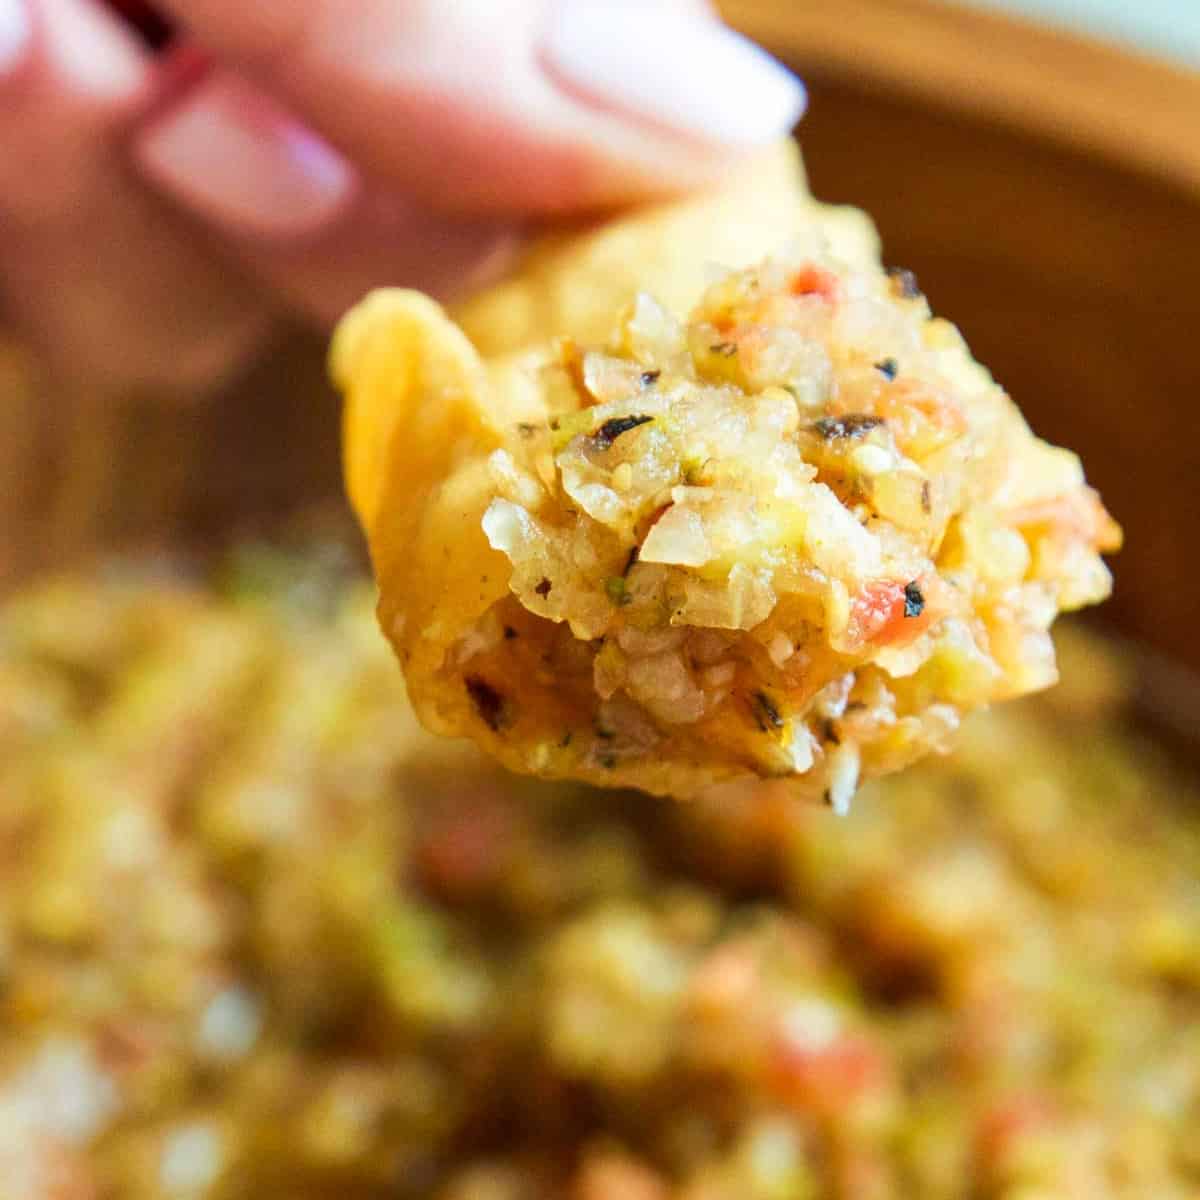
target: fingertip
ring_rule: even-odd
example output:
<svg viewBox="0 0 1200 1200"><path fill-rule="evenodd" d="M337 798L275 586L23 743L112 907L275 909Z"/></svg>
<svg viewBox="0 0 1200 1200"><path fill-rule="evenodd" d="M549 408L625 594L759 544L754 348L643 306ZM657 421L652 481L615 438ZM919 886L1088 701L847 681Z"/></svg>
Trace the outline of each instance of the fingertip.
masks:
<svg viewBox="0 0 1200 1200"><path fill-rule="evenodd" d="M91 0L23 0L27 7L36 2L36 18L40 28L38 55L51 79L73 98L94 107L97 112L124 114L145 98L151 79L150 58L137 36L118 19Z"/></svg>
<svg viewBox="0 0 1200 1200"><path fill-rule="evenodd" d="M333 223L350 202L356 190L356 175L344 158L261 91L228 71L214 71L181 97L156 114L135 139L134 156L143 173L162 191L229 235L285 240L311 236Z"/></svg>
<svg viewBox="0 0 1200 1200"><path fill-rule="evenodd" d="M707 14L671 4L648 4L643 0L610 0L602 5L589 0L558 0L542 46L542 61L551 79L576 99L653 130L722 149L746 150L766 145L790 131L804 112L807 94L799 79L758 45Z"/></svg>
<svg viewBox="0 0 1200 1200"><path fill-rule="evenodd" d="M430 209L409 197L388 193L362 196L324 235L306 243L260 245L250 250L250 258L260 273L290 304L324 326L330 326L369 291L381 287L403 287L422 291L443 302L451 302L502 276L514 264L527 240L522 225L506 220L458 219Z"/></svg>
<svg viewBox="0 0 1200 1200"><path fill-rule="evenodd" d="M515 225L481 232L465 248L459 239L447 239L452 252L446 256L438 253L436 243L430 247L425 271L418 278L418 285L443 303L456 301L501 278L515 265L527 241L524 231Z"/></svg>

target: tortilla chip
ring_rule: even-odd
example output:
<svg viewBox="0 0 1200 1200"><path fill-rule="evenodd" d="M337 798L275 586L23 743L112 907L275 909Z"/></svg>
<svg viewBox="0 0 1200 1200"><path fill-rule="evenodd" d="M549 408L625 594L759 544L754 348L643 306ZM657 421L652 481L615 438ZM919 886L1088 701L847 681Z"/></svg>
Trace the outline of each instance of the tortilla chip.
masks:
<svg viewBox="0 0 1200 1200"><path fill-rule="evenodd" d="M428 298L402 289L376 293L346 317L332 344L332 375L345 394L345 468L348 492L366 532L380 588L379 618L402 663L417 714L432 731L472 737L511 769L686 796L732 780L789 777L799 790L843 805L861 777L895 769L947 743L962 710L1045 686L1056 677L1047 627L1057 611L1103 598L1110 582L1097 550L1116 545L1117 530L1086 485L1076 457L1037 441L1011 402L910 283L883 272L875 230L861 213L819 205L808 195L794 147L763 157L734 187L541 241L511 278L448 313Z"/></svg>

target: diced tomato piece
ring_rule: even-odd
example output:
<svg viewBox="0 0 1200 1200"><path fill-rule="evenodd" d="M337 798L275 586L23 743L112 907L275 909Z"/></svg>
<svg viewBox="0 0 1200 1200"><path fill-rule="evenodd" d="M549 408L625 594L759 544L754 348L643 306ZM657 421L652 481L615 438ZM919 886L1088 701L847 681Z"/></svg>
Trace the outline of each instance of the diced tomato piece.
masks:
<svg viewBox="0 0 1200 1200"><path fill-rule="evenodd" d="M884 381L881 375L873 397L854 396L852 411L877 416L885 421L897 444L905 453L920 459L965 435L968 427L966 417L956 397L937 382L901 374L895 381ZM835 407L834 416L848 415Z"/></svg>
<svg viewBox="0 0 1200 1200"><path fill-rule="evenodd" d="M149 1062L157 1050L161 1048L163 1040L161 1033L147 1024L130 1019L123 1022L114 1021L101 1027L98 1033L96 1044L97 1056L105 1068L119 1075L135 1071Z"/></svg>
<svg viewBox="0 0 1200 1200"><path fill-rule="evenodd" d="M843 1197L856 1198L876 1198L897 1195L890 1166L886 1159L886 1152L876 1148L868 1148L850 1141L841 1143L835 1142L832 1148L830 1171L834 1186L833 1194Z"/></svg>
<svg viewBox="0 0 1200 1200"><path fill-rule="evenodd" d="M789 282L789 290L791 294L797 296L816 295L831 303L837 300L840 290L839 280L832 272L814 265L808 265L797 272Z"/></svg>
<svg viewBox="0 0 1200 1200"><path fill-rule="evenodd" d="M858 1033L845 1033L826 1045L816 1047L795 1041L784 1035L777 1041L771 1072L776 1090L785 1101L805 1110L832 1114L865 1094L881 1088L889 1078L888 1064L881 1049Z"/></svg>
<svg viewBox="0 0 1200 1200"><path fill-rule="evenodd" d="M880 580L867 585L854 597L851 607L849 637L852 644L882 646L912 641L929 627L933 619L933 613L925 598L919 581L908 582ZM920 597L920 611L914 612L916 597Z"/></svg>
<svg viewBox="0 0 1200 1200"><path fill-rule="evenodd" d="M896 397L923 417L936 431L957 437L966 434L968 427L967 419L958 401L943 389L911 382L900 386Z"/></svg>
<svg viewBox="0 0 1200 1200"><path fill-rule="evenodd" d="M1009 523L1018 528L1041 526L1050 528L1064 537L1081 540L1098 549L1109 551L1119 549L1122 538L1120 529L1104 507L1098 494L1091 488L1080 488L1067 494L1023 505L1008 512L1007 516Z"/></svg>
<svg viewBox="0 0 1200 1200"><path fill-rule="evenodd" d="M978 1152L985 1162L994 1162L1004 1158L1017 1142L1027 1135L1052 1126L1055 1118L1055 1108L1047 1098L1032 1093L1011 1098L989 1111L980 1122L977 1135Z"/></svg>
<svg viewBox="0 0 1200 1200"><path fill-rule="evenodd" d="M691 983L690 998L696 1009L705 1013L725 1013L737 1010L747 1003L752 996L759 980L759 962L748 947L735 943L717 948L698 967Z"/></svg>
<svg viewBox="0 0 1200 1200"><path fill-rule="evenodd" d="M668 1182L648 1165L632 1157L616 1152L608 1152L586 1159L571 1190L572 1200L666 1200L671 1193Z"/></svg>
<svg viewBox="0 0 1200 1200"><path fill-rule="evenodd" d="M852 604L851 621L859 633L859 640L865 643L881 639L883 634L898 626L899 621L903 619L904 605L904 585L895 581L877 581L868 585L857 594Z"/></svg>
<svg viewBox="0 0 1200 1200"><path fill-rule="evenodd" d="M513 831L510 816L499 804L483 803L468 806L438 822L420 844L417 854L417 865L423 881L439 894L458 897L478 892L494 881L512 838Z"/></svg>
<svg viewBox="0 0 1200 1200"><path fill-rule="evenodd" d="M0 1159L0 1173L6 1180L12 1176L23 1181L19 1195L46 1198L50 1200L96 1200L100 1193L93 1168L79 1149L68 1146L64 1141L39 1132L11 1152L6 1149Z"/></svg>

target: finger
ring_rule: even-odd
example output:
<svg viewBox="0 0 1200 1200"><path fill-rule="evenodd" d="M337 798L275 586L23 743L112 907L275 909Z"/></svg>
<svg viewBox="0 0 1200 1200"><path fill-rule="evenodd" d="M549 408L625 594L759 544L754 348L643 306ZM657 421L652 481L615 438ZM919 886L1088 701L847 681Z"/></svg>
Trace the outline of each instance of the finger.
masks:
<svg viewBox="0 0 1200 1200"><path fill-rule="evenodd" d="M266 327L261 302L244 280L191 237L188 225L135 179L111 146L149 88L149 64L136 40L91 0L27 0L18 7L26 30L0 77L0 291L8 314L60 372L84 378L93 388L151 387L186 391L211 381L248 352ZM13 27L15 0L0 0L0 29Z"/></svg>
<svg viewBox="0 0 1200 1200"><path fill-rule="evenodd" d="M790 74L759 50L708 16L701 5L661 0L475 0L282 0L167 0L166 6L200 41L240 64L371 176L415 192L433 205L476 211L552 212L608 204L703 183L728 170L731 157L775 139L791 127L803 107L803 90Z"/></svg>
<svg viewBox="0 0 1200 1200"><path fill-rule="evenodd" d="M314 234L331 226L345 213L358 193L358 174L343 156L289 114L267 94L228 71L214 69L184 93L173 98L153 118L134 142L134 156L146 177L201 218L239 236L280 240Z"/></svg>
<svg viewBox="0 0 1200 1200"><path fill-rule="evenodd" d="M158 117L137 144L136 157L145 173L227 240L230 246L294 306L327 324L374 286L393 284L414 287L447 298L502 268L519 242L519 233L509 222L461 219L436 213L396 193L362 185L346 161L257 88L228 70L215 69Z"/></svg>
<svg viewBox="0 0 1200 1200"><path fill-rule="evenodd" d="M451 301L501 276L517 258L523 239L519 229L504 222L458 221L394 194L363 194L344 220L313 241L290 246L246 245L246 261L263 281L290 305L328 329L372 288L391 285L419 289L443 301Z"/></svg>

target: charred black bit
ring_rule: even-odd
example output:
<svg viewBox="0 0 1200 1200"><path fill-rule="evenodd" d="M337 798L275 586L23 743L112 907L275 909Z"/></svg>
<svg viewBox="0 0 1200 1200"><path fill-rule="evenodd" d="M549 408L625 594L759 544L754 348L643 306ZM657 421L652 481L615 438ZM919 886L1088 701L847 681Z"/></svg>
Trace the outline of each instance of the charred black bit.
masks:
<svg viewBox="0 0 1200 1200"><path fill-rule="evenodd" d="M931 513L932 507L931 486L929 480L925 480L922 484L920 500L922 511L926 514Z"/></svg>
<svg viewBox="0 0 1200 1200"><path fill-rule="evenodd" d="M536 433L538 428L535 424L524 422L519 422L516 427L520 435L525 438L531 437Z"/></svg>
<svg viewBox="0 0 1200 1200"><path fill-rule="evenodd" d="M557 432L560 428L560 422L559 418L552 418L549 424L551 430Z"/></svg>
<svg viewBox="0 0 1200 1200"><path fill-rule="evenodd" d="M874 368L890 381L895 379L899 371L899 365L896 359L892 357L888 357L875 363Z"/></svg>
<svg viewBox="0 0 1200 1200"><path fill-rule="evenodd" d="M923 293L916 276L911 270L895 267L887 268L887 273L892 283L892 287L895 294L902 299L915 299L921 297Z"/></svg>
<svg viewBox="0 0 1200 1200"><path fill-rule="evenodd" d="M837 417L827 417L817 420L811 428L824 440L833 440L843 438L857 438L885 424L884 419L867 414L855 413Z"/></svg>
<svg viewBox="0 0 1200 1200"><path fill-rule="evenodd" d="M738 348L736 343L726 341L714 344L710 346L710 351L723 357L732 357L736 355Z"/></svg>
<svg viewBox="0 0 1200 1200"><path fill-rule="evenodd" d="M837 732L834 720L828 718L823 722L822 731L823 741L836 745L840 745L840 737Z"/></svg>
<svg viewBox="0 0 1200 1200"><path fill-rule="evenodd" d="M518 632L511 626L504 626L503 635L506 640L513 640L518 638Z"/></svg>
<svg viewBox="0 0 1200 1200"><path fill-rule="evenodd" d="M552 589L552 582L544 576L534 589L536 594L544 598L549 595Z"/></svg>
<svg viewBox="0 0 1200 1200"><path fill-rule="evenodd" d="M594 729L596 736L602 740L609 741L613 740L616 736L614 731L606 728L596 722Z"/></svg>
<svg viewBox="0 0 1200 1200"><path fill-rule="evenodd" d="M638 563L640 556L640 545L634 544L629 553L623 572L623 576L627 577L634 566Z"/></svg>
<svg viewBox="0 0 1200 1200"><path fill-rule="evenodd" d="M610 770L615 769L617 765L617 759L615 755L611 754L604 754L599 760L600 766Z"/></svg>
<svg viewBox="0 0 1200 1200"><path fill-rule="evenodd" d="M778 710L766 692L758 691L753 695L753 708L755 719L761 731L766 732L783 729L784 722Z"/></svg>
<svg viewBox="0 0 1200 1200"><path fill-rule="evenodd" d="M568 730L559 743L559 748L566 749L571 745L574 735L573 731Z"/></svg>
<svg viewBox="0 0 1200 1200"><path fill-rule="evenodd" d="M822 800L826 807L832 807L833 805L832 794L830 788L825 788L822 794Z"/></svg>
<svg viewBox="0 0 1200 1200"><path fill-rule="evenodd" d="M628 593L625 578L621 576L615 576L607 579L605 585L606 592L611 602L620 607L632 603L632 598Z"/></svg>
<svg viewBox="0 0 1200 1200"><path fill-rule="evenodd" d="M914 618L919 616L923 613L925 606L925 599L917 581L912 581L905 586L904 591L905 601L904 614L905 618Z"/></svg>
<svg viewBox="0 0 1200 1200"><path fill-rule="evenodd" d="M640 381L643 386L648 387L657 382L661 375L661 369L653 369L645 371L641 374Z"/></svg>
<svg viewBox="0 0 1200 1200"><path fill-rule="evenodd" d="M465 682L468 693L479 716L492 731L497 732L512 724L512 717L509 703L505 696L480 676L469 676Z"/></svg>
<svg viewBox="0 0 1200 1200"><path fill-rule="evenodd" d="M630 415L632 416L612 418L604 422L592 437L597 447L601 449L608 449L620 436L629 431L640 426L653 421L653 417L646 415Z"/></svg>

